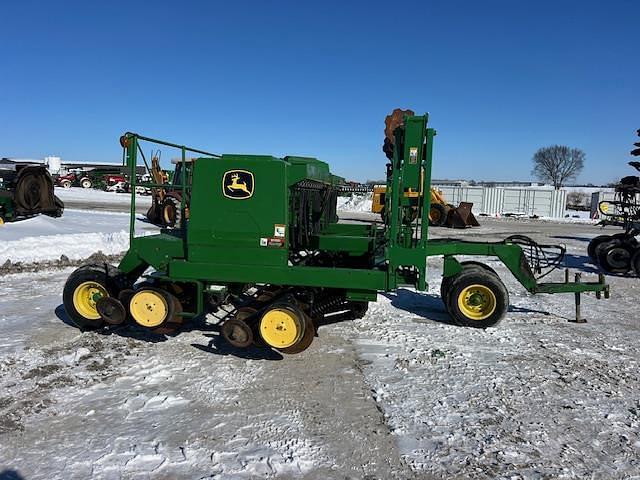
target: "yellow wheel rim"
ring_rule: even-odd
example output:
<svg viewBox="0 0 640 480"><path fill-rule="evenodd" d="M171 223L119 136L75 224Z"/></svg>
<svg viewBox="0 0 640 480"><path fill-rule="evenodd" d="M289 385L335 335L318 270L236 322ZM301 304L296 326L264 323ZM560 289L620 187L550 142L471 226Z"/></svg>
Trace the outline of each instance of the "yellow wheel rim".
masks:
<svg viewBox="0 0 640 480"><path fill-rule="evenodd" d="M152 328L160 325L166 320L169 310L167 302L162 294L151 290L142 290L133 295L130 301L130 312L133 318L139 325Z"/></svg>
<svg viewBox="0 0 640 480"><path fill-rule="evenodd" d="M472 320L478 321L486 319L492 315L495 311L497 306L497 301L494 292L487 286L478 284L474 284L463 289L458 296L458 306L461 313L468 318Z"/></svg>
<svg viewBox="0 0 640 480"><path fill-rule="evenodd" d="M265 313L261 319L260 324L260 332L262 337L266 343L275 348L286 348L291 346L298 342L302 336L303 332L301 321L295 313L287 309L274 308Z"/></svg>
<svg viewBox="0 0 640 480"><path fill-rule="evenodd" d="M97 282L91 281L86 281L77 286L73 293L73 304L76 311L83 317L90 320L97 320L101 318L96 308L96 302L103 297L109 296L105 287Z"/></svg>

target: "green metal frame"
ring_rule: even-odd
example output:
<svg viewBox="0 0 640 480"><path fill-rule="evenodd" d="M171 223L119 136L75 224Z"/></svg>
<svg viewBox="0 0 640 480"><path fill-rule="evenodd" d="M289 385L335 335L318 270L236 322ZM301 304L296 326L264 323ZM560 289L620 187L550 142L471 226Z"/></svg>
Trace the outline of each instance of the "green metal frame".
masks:
<svg viewBox="0 0 640 480"><path fill-rule="evenodd" d="M405 117L404 125L395 130L396 146L389 170L386 199L387 217L385 226L328 223L322 231L310 240L314 249L343 254L353 258L364 256L375 260L375 267L361 268L302 266L288 266L288 245L282 250L252 250L252 236L245 237L240 230L225 235L212 230L205 215L194 215L187 221L184 211L187 195L197 185L201 185L198 200L201 213L203 200L218 202L212 190L205 193L210 197L203 197L202 177L196 178L199 167L207 179L217 185L219 172L211 161L217 160L226 165L242 165L248 162L267 180L269 196L274 205L290 205L289 186L308 178L333 186L340 179L330 174L325 163L312 158L289 157L284 158L232 155L223 156L130 133L125 134L121 142L125 148L123 160L131 171L131 201L130 248L118 267L125 273L136 277L148 266L153 266L165 279L196 284L199 298L197 312L185 312L184 317L203 313L202 294L208 285L267 284L342 289L351 300L375 300L377 292L393 290L403 285L409 285L423 291L427 288L427 257L444 256L443 277L451 277L463 270L455 255L497 257L530 293L558 293L603 292L608 295L609 288L602 277L593 282L537 283L521 247L508 241L491 243L444 240L429 240L430 187L435 130L427 127L428 115ZM139 152L145 164L146 160L139 144L140 140L180 149L182 155L181 164L184 173L187 151L209 156L195 160L193 185L184 174L179 188L182 194L182 224L179 229L163 229L159 235L135 237L135 196L137 156ZM257 203L253 205L260 215L273 214L271 207ZM286 164L290 184L286 184L277 168ZM295 223L298 219L289 211L288 220ZM158 184L144 186L165 187Z"/></svg>

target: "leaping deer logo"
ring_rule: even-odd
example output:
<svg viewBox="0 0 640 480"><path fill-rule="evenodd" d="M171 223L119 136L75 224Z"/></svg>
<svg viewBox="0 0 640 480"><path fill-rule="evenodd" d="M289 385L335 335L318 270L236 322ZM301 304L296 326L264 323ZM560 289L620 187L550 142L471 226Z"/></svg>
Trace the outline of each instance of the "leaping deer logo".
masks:
<svg viewBox="0 0 640 480"><path fill-rule="evenodd" d="M240 181L240 177L238 173L231 174L231 184L227 185L227 187L230 191L234 191L239 190L244 192L250 195L251 193L248 188L246 182Z"/></svg>
<svg viewBox="0 0 640 480"><path fill-rule="evenodd" d="M222 184L223 195L228 198L241 200L249 198L253 195L254 187L254 176L250 171L242 170L231 170L226 172L223 177L223 186Z"/></svg>

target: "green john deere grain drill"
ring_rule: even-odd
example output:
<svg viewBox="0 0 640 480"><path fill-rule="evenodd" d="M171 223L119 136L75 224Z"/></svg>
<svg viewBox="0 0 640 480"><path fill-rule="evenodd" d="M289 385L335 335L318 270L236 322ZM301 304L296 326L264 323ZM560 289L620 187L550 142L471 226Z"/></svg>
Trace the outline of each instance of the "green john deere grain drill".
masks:
<svg viewBox="0 0 640 480"><path fill-rule="evenodd" d="M238 348L260 342L285 353L299 353L311 344L317 328L324 323L362 316L378 294L405 286L426 290L427 256L444 256L442 299L454 321L461 326L490 327L502 320L509 306L508 292L497 273L484 263L458 260L456 255L498 257L530 293L567 293L596 292L598 297L609 292L602 276L595 282L538 283L537 275L560 264L564 252L561 247L540 246L527 237L515 236L493 243L429 239L430 182L435 131L427 126L427 116L395 115L392 121L393 138L386 140L384 149L393 153L387 168L386 223L339 224L335 208L340 179L330 173L328 165L314 158L212 154L128 133L121 138L126 164L134 175L142 140L181 149L183 164L193 152L204 155L192 161L190 175L181 176L182 210L180 225L151 236L135 237L135 195L131 197L131 234L129 250L117 268L107 265L86 265L72 273L64 288L64 304L69 317L83 329L130 322L159 333L174 332L183 322L229 303L235 307L234 315L223 322L221 330L225 339Z"/></svg>

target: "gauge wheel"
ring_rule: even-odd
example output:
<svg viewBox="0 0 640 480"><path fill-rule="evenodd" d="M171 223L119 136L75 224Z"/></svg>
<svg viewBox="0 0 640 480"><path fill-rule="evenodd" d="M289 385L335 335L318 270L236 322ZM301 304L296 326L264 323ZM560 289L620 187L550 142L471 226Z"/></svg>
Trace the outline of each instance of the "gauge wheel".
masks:
<svg viewBox="0 0 640 480"><path fill-rule="evenodd" d="M63 290L63 303L66 312L71 321L81 329L85 330L98 328L103 325L103 320L97 308L97 303L102 297L117 296L120 291L113 274L116 270L104 265L85 265L77 269L68 277Z"/></svg>
<svg viewBox="0 0 640 480"><path fill-rule="evenodd" d="M509 303L508 291L498 276L490 271L476 267L466 269L455 278L449 287L447 309L457 325L479 328L485 328L497 325L505 315L508 309Z"/></svg>

